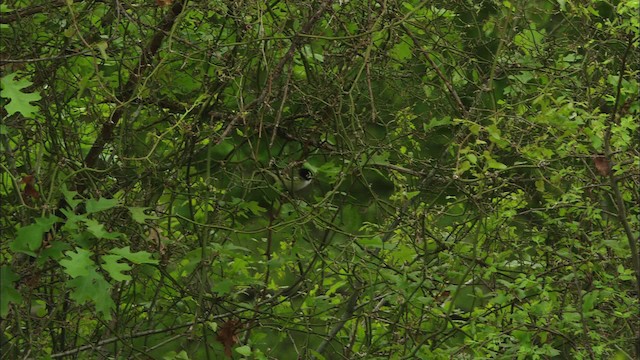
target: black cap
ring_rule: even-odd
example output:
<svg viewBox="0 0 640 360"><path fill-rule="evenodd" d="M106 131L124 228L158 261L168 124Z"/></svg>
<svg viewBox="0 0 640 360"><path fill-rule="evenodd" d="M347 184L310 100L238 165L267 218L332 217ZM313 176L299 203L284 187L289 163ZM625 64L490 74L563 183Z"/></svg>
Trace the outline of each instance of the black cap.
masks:
<svg viewBox="0 0 640 360"><path fill-rule="evenodd" d="M299 171L299 177L300 175L301 179L308 180L312 180L313 176L313 174L309 169L305 168L300 168Z"/></svg>

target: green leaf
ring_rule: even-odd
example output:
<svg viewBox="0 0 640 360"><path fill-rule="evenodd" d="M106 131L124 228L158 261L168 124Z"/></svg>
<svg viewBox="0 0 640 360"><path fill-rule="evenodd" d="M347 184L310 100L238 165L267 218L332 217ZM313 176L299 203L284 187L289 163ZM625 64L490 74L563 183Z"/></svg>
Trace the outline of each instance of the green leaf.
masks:
<svg viewBox="0 0 640 360"><path fill-rule="evenodd" d="M64 257L64 251L68 251L72 247L68 243L59 241L52 241L50 245L42 249L37 260L39 264L43 264L49 259L53 259L57 261Z"/></svg>
<svg viewBox="0 0 640 360"><path fill-rule="evenodd" d="M74 300L80 304L84 304L88 301L92 301L95 295L94 292L94 281L97 274L96 272L92 272L86 276L80 276L71 280L67 282L68 286L73 290L70 295L70 298Z"/></svg>
<svg viewBox="0 0 640 360"><path fill-rule="evenodd" d="M127 207L131 213L132 219L138 223L143 224L149 219L153 220L158 218L155 216L146 214L145 211L149 209L148 207Z"/></svg>
<svg viewBox="0 0 640 360"><path fill-rule="evenodd" d="M230 293L234 286L235 282L231 280L227 279L222 279L222 280L215 282L215 283L212 288L212 291L216 293L216 294L223 295Z"/></svg>
<svg viewBox="0 0 640 360"><path fill-rule="evenodd" d="M423 129L425 132L433 128L443 126L447 126L452 124L453 122L450 116L445 116L439 119L435 117L432 118L429 122L430 123L424 123L423 125Z"/></svg>
<svg viewBox="0 0 640 360"><path fill-rule="evenodd" d="M374 236L376 237L359 239L358 242L361 245L365 247L378 248L382 249L384 246L384 244L382 240L379 236Z"/></svg>
<svg viewBox="0 0 640 360"><path fill-rule="evenodd" d="M89 276L91 272L95 272L96 265L91 258L92 252L81 248L76 248L76 252L68 251L64 253L68 258L63 259L59 263L66 269L63 271L73 278L84 276Z"/></svg>
<svg viewBox="0 0 640 360"><path fill-rule="evenodd" d="M324 62L324 55L320 54L314 52L312 47L308 45L306 45L301 49L302 55L303 53L306 58L311 58L321 63Z"/></svg>
<svg viewBox="0 0 640 360"><path fill-rule="evenodd" d="M468 170L472 167L471 166L470 162L465 160L461 162L456 170L456 173L459 175L463 174Z"/></svg>
<svg viewBox="0 0 640 360"><path fill-rule="evenodd" d="M95 296L93 299L96 305L96 310L104 315L104 318L108 320L111 319L111 310L115 309L116 305L111 298L111 285L107 282L101 274L94 280L95 286Z"/></svg>
<svg viewBox="0 0 640 360"><path fill-rule="evenodd" d="M245 346L242 346L235 348L235 351L244 356L250 356L252 352L250 347L247 345L243 345Z"/></svg>
<svg viewBox="0 0 640 360"><path fill-rule="evenodd" d="M26 93L21 91L21 90L30 86L34 83L24 78L19 80L14 80L19 73L12 73L1 78L0 81L2 88L0 92L0 96L11 99L5 107L6 112L9 116L18 112L27 118L34 118L35 113L39 112L39 108L37 106L31 105L31 102L40 100L41 96L38 92Z"/></svg>
<svg viewBox="0 0 640 360"><path fill-rule="evenodd" d="M531 80L535 78L535 76L532 72L528 71L523 71L518 74L510 76L509 77L510 79L514 79L518 81L523 84L524 84Z"/></svg>
<svg viewBox="0 0 640 360"><path fill-rule="evenodd" d="M109 58L106 52L106 50L108 47L108 43L105 41L101 41L95 44L95 45L98 49L101 55L104 60L108 60Z"/></svg>
<svg viewBox="0 0 640 360"><path fill-rule="evenodd" d="M86 212L89 214L102 211L118 206L119 202L117 199L112 199L100 198L97 200L93 199L89 199L86 204Z"/></svg>
<svg viewBox="0 0 640 360"><path fill-rule="evenodd" d="M82 202L82 200L76 199L74 198L78 195L78 191L71 191L65 186L67 185L63 185L61 191L62 192L67 203L68 204L70 209L74 209L76 208L78 204Z"/></svg>
<svg viewBox="0 0 640 360"><path fill-rule="evenodd" d="M416 196L420 194L420 191L411 191L406 193L406 197L407 199L411 199Z"/></svg>
<svg viewBox="0 0 640 360"><path fill-rule="evenodd" d="M326 162L319 167L314 172L320 180L329 183L333 183L337 178L341 170L341 166L337 165L333 162Z"/></svg>
<svg viewBox="0 0 640 360"><path fill-rule="evenodd" d="M408 59L412 57L412 46L406 41L402 41L398 43L389 51L389 55L393 58L400 61Z"/></svg>
<svg viewBox="0 0 640 360"><path fill-rule="evenodd" d="M18 229L16 239L11 243L10 248L13 252L18 252L26 254L36 258L37 254L33 251L39 248L42 242L42 239L46 231L41 228L38 224L32 224L25 227Z"/></svg>
<svg viewBox="0 0 640 360"><path fill-rule="evenodd" d="M167 353L163 356L163 360L190 360L189 356L185 350L183 350L178 353L174 352L176 351L171 351Z"/></svg>
<svg viewBox="0 0 640 360"><path fill-rule="evenodd" d="M347 282L345 281L338 281L330 287L325 294L326 296L330 296L337 292L337 290L347 284Z"/></svg>
<svg viewBox="0 0 640 360"><path fill-rule="evenodd" d="M491 158L487 160L487 164L489 168L490 168L502 170L509 168L504 164L499 162L492 158Z"/></svg>
<svg viewBox="0 0 640 360"><path fill-rule="evenodd" d="M10 244L10 249L15 252L19 252L27 254L33 257L37 257L35 250L39 249L45 235L60 218L50 214L48 217L43 217L35 219L35 223L18 229L16 239Z"/></svg>
<svg viewBox="0 0 640 360"><path fill-rule="evenodd" d="M63 209L59 209L66 218L64 225L63 224L62 229L68 231L74 231L79 230L78 222L84 221L87 217L84 215L79 215L69 209L61 208Z"/></svg>
<svg viewBox="0 0 640 360"><path fill-rule="evenodd" d="M258 202L254 201L246 201L244 202L245 206L244 207L250 211L253 215L259 216L267 211L266 209L260 206Z"/></svg>
<svg viewBox="0 0 640 360"><path fill-rule="evenodd" d="M488 161L488 165L490 169L491 168L502 170L507 169L507 166L504 164L497 161L493 159L491 159Z"/></svg>
<svg viewBox="0 0 640 360"><path fill-rule="evenodd" d="M158 260L152 259L151 254L145 251L136 252L132 253L129 246L122 248L116 248L109 251L113 254L119 255L135 264L158 264Z"/></svg>
<svg viewBox="0 0 640 360"><path fill-rule="evenodd" d="M118 261L122 259L122 257L118 255L105 255L100 258L104 261L103 262L102 268L108 272L112 279L116 281L125 281L132 280L131 276L127 274L123 274L124 271L128 271L132 269L130 265L126 263L119 263Z"/></svg>
<svg viewBox="0 0 640 360"><path fill-rule="evenodd" d="M360 158L360 165L388 165L389 161L390 153L386 151L382 151L384 152L377 153L371 154L373 155L363 154Z"/></svg>
<svg viewBox="0 0 640 360"><path fill-rule="evenodd" d="M557 0L558 5L559 3L560 8L562 11L566 11L566 0Z"/></svg>
<svg viewBox="0 0 640 360"><path fill-rule="evenodd" d="M0 293L2 293L2 296L0 296L0 317L4 318L7 316L9 309L9 303L20 304L23 300L21 294L17 291L13 284L19 277L7 266L2 266L0 269Z"/></svg>
<svg viewBox="0 0 640 360"><path fill-rule="evenodd" d="M104 225L93 219L83 218L82 220L86 225L88 231L98 239L117 239L124 236L124 234L117 232L110 232L105 229Z"/></svg>
<svg viewBox="0 0 640 360"><path fill-rule="evenodd" d="M583 297L583 304L582 309L584 313L587 313L594 309L594 306L598 299L599 295L600 294L596 291L592 292L590 292L585 294Z"/></svg>
<svg viewBox="0 0 640 360"><path fill-rule="evenodd" d="M115 304L112 299L110 294L111 286L104 278L104 277L95 271L93 270L86 276L80 276L69 281L68 284L73 290L69 297L80 304L84 304L88 301L94 303L97 311L102 314L104 319L109 320L111 319L111 310L115 309Z"/></svg>
<svg viewBox="0 0 640 360"><path fill-rule="evenodd" d="M311 355L312 354L316 359L321 360L326 360L326 359L323 355L316 351L312 349L308 349Z"/></svg>
<svg viewBox="0 0 640 360"><path fill-rule="evenodd" d="M64 267L67 274L73 278L67 282L67 285L73 289L69 297L80 304L90 301L94 303L97 311L103 314L104 319L111 319L111 310L115 308L115 304L111 298L110 290L111 286L97 270L97 266L91 258L93 252L79 248L75 248L76 252L70 251L65 252L68 258L60 261L60 265ZM120 273L122 268L112 264L114 259L108 257L106 262L112 267L107 266L107 271L116 273L116 276L125 276Z"/></svg>

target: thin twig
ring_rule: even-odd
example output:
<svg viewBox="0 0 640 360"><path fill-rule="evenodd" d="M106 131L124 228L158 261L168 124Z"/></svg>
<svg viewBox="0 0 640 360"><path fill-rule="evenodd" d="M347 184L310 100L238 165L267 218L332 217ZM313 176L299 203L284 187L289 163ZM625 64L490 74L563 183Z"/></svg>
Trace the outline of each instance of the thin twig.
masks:
<svg viewBox="0 0 640 360"><path fill-rule="evenodd" d="M451 83L444 75L437 65L430 56L429 52L422 46L418 40L414 35L405 25L400 25L403 29L412 40L417 50L420 51L427 60L438 76L443 82L447 88L449 92L453 98L459 110L464 117L468 119L469 113L465 107L456 91L453 87Z"/></svg>

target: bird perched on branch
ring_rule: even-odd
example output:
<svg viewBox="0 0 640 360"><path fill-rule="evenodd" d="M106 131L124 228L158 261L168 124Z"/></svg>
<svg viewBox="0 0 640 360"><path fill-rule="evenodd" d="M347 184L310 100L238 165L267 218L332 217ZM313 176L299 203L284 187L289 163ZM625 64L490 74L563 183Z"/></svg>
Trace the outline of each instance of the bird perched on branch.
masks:
<svg viewBox="0 0 640 360"><path fill-rule="evenodd" d="M312 183L314 174L308 167L304 167L286 169L274 172L267 170L263 170L274 178L279 187L283 188L291 192L296 192L302 190Z"/></svg>

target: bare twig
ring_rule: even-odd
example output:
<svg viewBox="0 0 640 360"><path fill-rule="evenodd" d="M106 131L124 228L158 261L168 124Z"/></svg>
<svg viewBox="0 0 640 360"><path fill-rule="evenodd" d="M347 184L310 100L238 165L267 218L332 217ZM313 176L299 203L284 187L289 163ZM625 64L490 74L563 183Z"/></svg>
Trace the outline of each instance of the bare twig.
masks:
<svg viewBox="0 0 640 360"><path fill-rule="evenodd" d="M430 56L429 52L421 46L419 41L409 29L405 26L401 25L403 29L412 40L417 50L420 51L427 60L438 76L443 82L454 100L461 114L466 118L467 118L469 114L467 110L456 91L453 87L451 83L444 75L437 65Z"/></svg>
<svg viewBox="0 0 640 360"><path fill-rule="evenodd" d="M59 0L57 1L53 1L44 5L40 5L19 9L0 15L0 24L8 24L17 20L21 18L33 15L44 12L48 10L53 7L61 7L66 5L66 1Z"/></svg>
<svg viewBox="0 0 640 360"><path fill-rule="evenodd" d="M146 48L142 52L137 66L135 72L133 72L117 97L123 103L129 100L133 94L138 83L140 77L156 55L167 33L173 26L177 18L183 9L182 1L176 1L172 6L168 14L167 14ZM94 167L106 144L112 140L114 130L124 113L124 107L119 106L110 117L103 123L101 131L84 160L85 166L90 168ZM77 191L82 192L83 188L81 186Z"/></svg>
<svg viewBox="0 0 640 360"><path fill-rule="evenodd" d="M68 356L77 354L83 351L96 348L122 340L122 337L113 337L98 342L94 344L89 344L85 345L66 351L59 353L53 354L49 357L54 358L60 358ZM152 335L164 333L173 331L181 328L190 327L195 325L199 322L192 322L164 329L160 329L148 330L135 333L126 337L128 339L132 339Z"/></svg>

